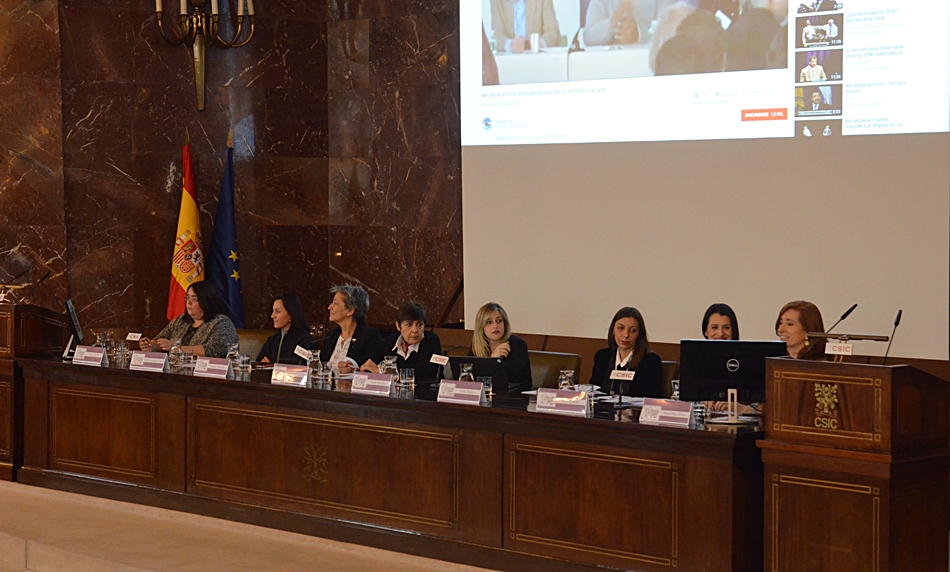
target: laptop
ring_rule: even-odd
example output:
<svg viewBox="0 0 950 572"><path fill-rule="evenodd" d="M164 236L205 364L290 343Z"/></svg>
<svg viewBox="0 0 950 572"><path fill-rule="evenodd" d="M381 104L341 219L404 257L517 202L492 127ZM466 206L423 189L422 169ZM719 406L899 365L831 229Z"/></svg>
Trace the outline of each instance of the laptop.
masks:
<svg viewBox="0 0 950 572"><path fill-rule="evenodd" d="M480 377L492 377L492 387L494 393L506 393L508 385L507 373L505 369L501 358L468 356L449 356L449 363L451 370L445 372L447 379L457 380L460 372L462 364L471 364L473 367L473 374L476 379Z"/></svg>

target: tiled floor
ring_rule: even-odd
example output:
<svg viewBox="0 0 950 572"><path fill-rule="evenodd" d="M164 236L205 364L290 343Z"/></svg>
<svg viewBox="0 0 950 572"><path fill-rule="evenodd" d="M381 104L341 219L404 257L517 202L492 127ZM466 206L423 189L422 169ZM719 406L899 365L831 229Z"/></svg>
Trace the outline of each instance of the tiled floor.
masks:
<svg viewBox="0 0 950 572"><path fill-rule="evenodd" d="M0 572L18 572L25 569L46 572L188 572L192 571L345 572L478 572L484 569L460 565L188 514L4 482L0 482Z"/></svg>

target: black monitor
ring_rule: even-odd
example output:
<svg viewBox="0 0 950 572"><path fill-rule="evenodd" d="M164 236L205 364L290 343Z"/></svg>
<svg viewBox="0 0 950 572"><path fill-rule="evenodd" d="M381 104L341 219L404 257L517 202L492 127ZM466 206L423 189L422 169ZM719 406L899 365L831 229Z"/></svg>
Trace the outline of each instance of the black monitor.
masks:
<svg viewBox="0 0 950 572"><path fill-rule="evenodd" d="M65 301L67 315L72 335L75 338L77 345L81 345L84 339L84 335L75 309L71 299Z"/></svg>
<svg viewBox="0 0 950 572"><path fill-rule="evenodd" d="M737 341L705 340L680 340L680 399L687 401L727 401L727 389L733 388L738 390L738 401L746 404L765 402L765 358L770 357L781 357L787 355L786 343L781 341Z"/></svg>

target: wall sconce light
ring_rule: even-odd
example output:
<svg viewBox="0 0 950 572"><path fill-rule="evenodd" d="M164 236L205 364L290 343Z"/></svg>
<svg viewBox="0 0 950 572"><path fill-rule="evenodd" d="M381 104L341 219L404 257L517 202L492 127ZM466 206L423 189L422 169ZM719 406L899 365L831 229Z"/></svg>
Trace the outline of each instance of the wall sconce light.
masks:
<svg viewBox="0 0 950 572"><path fill-rule="evenodd" d="M176 46L186 43L191 46L195 71L195 82L198 111L204 111L205 79L205 53L207 45L216 46L226 49L241 47L247 44L255 33L255 17L253 0L246 0L246 10L244 0L238 0L237 17L237 27L233 37L229 41L220 37L218 23L219 19L218 0L210 0L210 15L207 11L208 0L180 0L180 26L176 33L177 39L168 37L163 22L163 11L162 0L155 0L156 17L163 39L171 45ZM238 42L244 32L245 20L249 29L247 36L243 41ZM191 8L189 14L189 3Z"/></svg>

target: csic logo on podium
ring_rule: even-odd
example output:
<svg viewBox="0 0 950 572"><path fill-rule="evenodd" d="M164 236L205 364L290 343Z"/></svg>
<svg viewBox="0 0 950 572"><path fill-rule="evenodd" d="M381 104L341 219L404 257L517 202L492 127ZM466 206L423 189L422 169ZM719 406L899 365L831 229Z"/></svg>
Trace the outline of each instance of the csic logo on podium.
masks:
<svg viewBox="0 0 950 572"><path fill-rule="evenodd" d="M838 429L838 388L837 384L829 383L816 383L814 392L816 400L814 427L824 429Z"/></svg>

